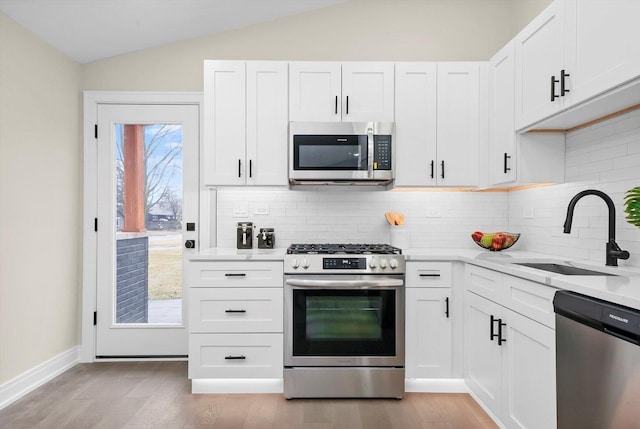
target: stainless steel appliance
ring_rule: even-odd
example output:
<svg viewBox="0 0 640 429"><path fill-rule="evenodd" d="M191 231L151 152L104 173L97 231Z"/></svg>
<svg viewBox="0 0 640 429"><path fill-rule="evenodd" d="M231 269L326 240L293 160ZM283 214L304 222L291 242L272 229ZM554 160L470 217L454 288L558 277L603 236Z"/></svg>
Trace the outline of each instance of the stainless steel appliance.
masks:
<svg viewBox="0 0 640 429"><path fill-rule="evenodd" d="M333 244L307 245L294 244L289 247L285 259L285 317L284 394L286 398L307 397L387 397L402 398L404 394L404 355L405 261L400 249L387 245Z"/></svg>
<svg viewBox="0 0 640 429"><path fill-rule="evenodd" d="M378 122L290 122L289 164L289 181L291 185L375 185L388 186L393 184L395 155L394 150L394 124Z"/></svg>
<svg viewBox="0 0 640 429"><path fill-rule="evenodd" d="M258 240L258 249L270 249L274 248L275 244L275 235L274 228L260 228L257 236Z"/></svg>
<svg viewBox="0 0 640 429"><path fill-rule="evenodd" d="M253 245L252 239L253 229L253 222L237 222L237 249L251 249Z"/></svg>
<svg viewBox="0 0 640 429"><path fill-rule="evenodd" d="M619 429L640 428L640 311L571 292L559 290L554 297L554 309L556 313L556 349L557 415L558 429Z"/></svg>

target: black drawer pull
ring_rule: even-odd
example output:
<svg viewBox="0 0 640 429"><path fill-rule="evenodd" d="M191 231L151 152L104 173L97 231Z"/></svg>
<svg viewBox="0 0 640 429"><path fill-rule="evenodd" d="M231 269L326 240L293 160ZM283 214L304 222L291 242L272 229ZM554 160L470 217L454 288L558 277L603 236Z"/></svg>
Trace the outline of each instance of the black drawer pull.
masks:
<svg viewBox="0 0 640 429"><path fill-rule="evenodd" d="M439 277L442 276L438 273L436 274L430 274L423 273L419 274L419 277Z"/></svg>
<svg viewBox="0 0 640 429"><path fill-rule="evenodd" d="M507 340L503 338L503 327L506 327L506 323L504 323L503 324L502 319L498 319L498 345L500 346L505 342L507 342Z"/></svg>
<svg viewBox="0 0 640 429"><path fill-rule="evenodd" d="M448 318L450 317L449 306L449 297L446 297L445 300L445 312L446 318Z"/></svg>
<svg viewBox="0 0 640 429"><path fill-rule="evenodd" d="M246 313L246 310L243 309L239 310L228 309L224 311L226 312L224 313Z"/></svg>
<svg viewBox="0 0 640 429"><path fill-rule="evenodd" d="M493 341L494 338L499 337L499 334L495 334L494 331L494 324L497 320L499 323L499 319L496 318L492 315L490 315L490 341Z"/></svg>
<svg viewBox="0 0 640 429"><path fill-rule="evenodd" d="M225 277L246 277L246 273L225 273Z"/></svg>
<svg viewBox="0 0 640 429"><path fill-rule="evenodd" d="M232 356L230 355L225 357L225 360L245 360L246 358L247 357L243 355L237 356Z"/></svg>

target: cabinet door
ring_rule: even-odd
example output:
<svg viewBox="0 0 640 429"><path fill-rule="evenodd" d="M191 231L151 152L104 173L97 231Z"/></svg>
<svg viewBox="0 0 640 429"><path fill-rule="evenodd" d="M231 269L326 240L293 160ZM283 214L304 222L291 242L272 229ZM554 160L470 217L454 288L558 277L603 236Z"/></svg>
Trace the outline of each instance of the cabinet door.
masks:
<svg viewBox="0 0 640 429"><path fill-rule="evenodd" d="M204 61L204 177L205 185L239 185L245 183L245 61Z"/></svg>
<svg viewBox="0 0 640 429"><path fill-rule="evenodd" d="M446 186L473 186L478 184L479 126L480 119L479 104L480 72L478 63L438 63L437 132L437 155L436 170L438 184Z"/></svg>
<svg viewBox="0 0 640 429"><path fill-rule="evenodd" d="M288 67L286 62L258 62L247 62L246 69L247 112L246 145L247 156L246 163L246 182L250 185L287 185L288 103Z"/></svg>
<svg viewBox="0 0 640 429"><path fill-rule="evenodd" d="M505 319L507 324L504 336L506 340L502 347L504 352L503 356L504 362L503 383L504 399L502 421L508 428L548 428L552 429L556 427L555 340L555 332L551 329L510 310L504 309Z"/></svg>
<svg viewBox="0 0 640 429"><path fill-rule="evenodd" d="M447 378L451 376L452 356L452 343L451 320L449 311L451 288L406 288L406 378Z"/></svg>
<svg viewBox="0 0 640 429"><path fill-rule="evenodd" d="M389 122L394 122L394 63L351 62L342 64L342 120L346 122L368 122L372 121Z"/></svg>
<svg viewBox="0 0 640 429"><path fill-rule="evenodd" d="M289 66L290 82L289 117L291 121L341 121L342 110L341 91L341 63L323 62L291 62Z"/></svg>
<svg viewBox="0 0 640 429"><path fill-rule="evenodd" d="M516 140L514 110L515 102L515 45L513 40L491 58L489 65L489 155L489 184L495 184L516 180Z"/></svg>
<svg viewBox="0 0 640 429"><path fill-rule="evenodd" d="M436 133L437 103L437 63L397 63L395 73L396 86L395 103L396 170L395 186L433 186L437 184L435 171L437 134Z"/></svg>
<svg viewBox="0 0 640 429"><path fill-rule="evenodd" d="M497 319L501 318L502 307L470 292L466 292L465 299L466 314L464 342L465 340L464 354L466 363L465 368L465 381L474 394L491 410L494 415L500 416L502 399L502 374L502 346L498 346L497 339L491 337L491 316ZM493 322L494 333L497 333L498 322Z"/></svg>
<svg viewBox="0 0 640 429"><path fill-rule="evenodd" d="M560 2L556 1L549 6L515 37L516 80L516 90L515 97L516 101L515 120L517 129L522 129L557 112L561 107L562 97L551 100L551 82L552 76L559 80L562 67L563 69L564 42L563 38L564 34L563 9ZM557 96L561 90L557 82L554 89Z"/></svg>
<svg viewBox="0 0 640 429"><path fill-rule="evenodd" d="M571 75L568 84L570 92L566 98L573 104L578 103L628 81L640 75L640 27L637 20L640 15L640 2L636 0L592 0L586 1L566 0L566 63Z"/></svg>

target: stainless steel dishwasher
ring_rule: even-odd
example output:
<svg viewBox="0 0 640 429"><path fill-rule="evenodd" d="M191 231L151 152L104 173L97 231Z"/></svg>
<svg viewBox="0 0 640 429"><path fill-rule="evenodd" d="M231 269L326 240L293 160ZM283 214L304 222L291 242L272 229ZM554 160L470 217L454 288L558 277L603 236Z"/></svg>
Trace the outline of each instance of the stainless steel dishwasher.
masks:
<svg viewBox="0 0 640 429"><path fill-rule="evenodd" d="M557 413L558 429L639 429L640 423L640 311L568 291L558 291L554 298L554 308L556 315L556 351Z"/></svg>

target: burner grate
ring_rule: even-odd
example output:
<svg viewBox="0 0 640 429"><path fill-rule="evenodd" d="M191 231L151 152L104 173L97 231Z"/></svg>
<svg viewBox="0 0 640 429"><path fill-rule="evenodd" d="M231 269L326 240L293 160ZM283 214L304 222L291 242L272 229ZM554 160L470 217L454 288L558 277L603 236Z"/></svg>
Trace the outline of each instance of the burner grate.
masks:
<svg viewBox="0 0 640 429"><path fill-rule="evenodd" d="M344 244L322 243L318 244L314 243L306 244L292 244L288 247L287 252L289 254L402 254L402 250L399 248L391 246L387 244Z"/></svg>

